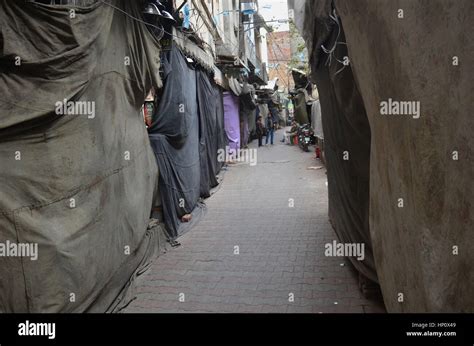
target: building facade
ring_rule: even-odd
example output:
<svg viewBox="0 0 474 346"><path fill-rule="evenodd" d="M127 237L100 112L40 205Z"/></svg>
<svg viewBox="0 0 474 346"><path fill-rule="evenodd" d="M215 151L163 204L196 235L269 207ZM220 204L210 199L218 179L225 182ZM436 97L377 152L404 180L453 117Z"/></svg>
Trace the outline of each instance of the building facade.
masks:
<svg viewBox="0 0 474 346"><path fill-rule="evenodd" d="M290 31L282 31L280 32L274 32L268 35L267 40L268 50L268 59L269 63L268 67L269 75L269 80L273 80L278 79L278 84L286 93L294 87L294 84L289 65L291 58Z"/></svg>

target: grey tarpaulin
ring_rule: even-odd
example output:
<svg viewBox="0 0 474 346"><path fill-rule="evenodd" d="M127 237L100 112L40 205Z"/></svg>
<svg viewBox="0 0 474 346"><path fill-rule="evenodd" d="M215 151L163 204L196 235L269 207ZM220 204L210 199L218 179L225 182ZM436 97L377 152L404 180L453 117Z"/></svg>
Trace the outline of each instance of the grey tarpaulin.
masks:
<svg viewBox="0 0 474 346"><path fill-rule="evenodd" d="M306 95L304 91L304 89L298 89L297 94L294 99L295 108L294 113L294 117L295 119L300 125L309 123L309 119L306 100Z"/></svg>
<svg viewBox="0 0 474 346"><path fill-rule="evenodd" d="M200 124L200 148L201 178L200 186L201 197L208 198L211 193L211 189L218 185L217 176L222 167L224 160L218 160L220 150L224 151L226 144L225 139L224 124L223 101L220 89L213 81L211 77L204 70L200 69L197 72L197 86L198 104Z"/></svg>
<svg viewBox="0 0 474 346"><path fill-rule="evenodd" d="M377 267L386 305L390 311L447 312L474 312L474 252L469 250L474 242L474 164L474 135L472 65L473 65L474 37L472 30L474 4L471 0L397 1L385 1L377 2L362 0L356 4L351 1L338 1L337 5L345 30L356 82L363 98L372 131L370 194L370 226ZM391 98L397 101L420 101L420 119L414 119L410 116L380 116L380 102ZM400 25L400 20L392 16L403 8L407 21ZM395 298L399 292L404 292L404 304L399 304ZM403 210L395 206L401 196L405 202ZM457 256L452 254L454 244L462 249ZM457 66L453 64L453 55L461 61ZM453 160L454 151L459 152L459 160Z"/></svg>
<svg viewBox="0 0 474 346"><path fill-rule="evenodd" d="M153 123L149 130L149 136L156 157L160 172L159 185L162 198L164 219L169 236L174 239L186 232L199 220L205 210L205 205L200 201L201 197L205 198L210 196L210 189L218 184L216 176L222 167L223 162L218 162L218 149L224 149L226 143L224 139L224 114L220 89L211 79L209 75L200 68L196 68L187 62L186 58L176 45L171 50L163 53L164 87L161 94L158 106L154 114ZM184 223L180 220L184 214L193 214L191 222Z"/></svg>
<svg viewBox="0 0 474 346"><path fill-rule="evenodd" d="M322 125L321 105L319 100L317 100L313 102L311 109L311 125L314 131L314 135L318 138L323 139L324 137Z"/></svg>
<svg viewBox="0 0 474 346"><path fill-rule="evenodd" d="M370 129L362 102L349 68L345 69L336 75L340 67L334 63L327 64L329 57L320 48L322 44L332 47L336 40L338 33L337 25L327 16L331 11L331 1L312 3L312 24L315 28L312 46L316 49L310 57L311 66L315 76L320 96L324 137L324 151L327 168L329 203L329 218L341 242L348 243L365 243L365 258L362 262L353 257L349 258L359 272L374 282L378 282L376 269L372 253L372 248L369 227L368 205L369 201L369 171ZM345 56L347 50L345 45L336 45L335 56ZM344 42L343 30L337 40ZM346 152L349 156L349 160L343 159Z"/></svg>
<svg viewBox="0 0 474 346"><path fill-rule="evenodd" d="M164 86L158 106L153 116L153 122L149 130L149 136L152 147L155 153L160 173L159 180L159 187L163 205L163 214L165 225L170 237L174 239L181 235L199 220L205 210L205 205L200 202L201 177L200 154L201 149L200 141L197 90L197 78L195 68L189 64L181 51L174 44L170 51L163 52L162 57ZM181 223L182 215L193 214L191 223ZM206 175L203 179L209 179Z"/></svg>
<svg viewBox="0 0 474 346"><path fill-rule="evenodd" d="M239 108L239 112L241 124L241 135L242 141L241 146L246 146L252 134L254 134L256 126L256 107L257 107L255 99L255 88L251 85L245 82L242 88L242 92L239 99L240 106ZM246 137L247 141L244 140Z"/></svg>
<svg viewBox="0 0 474 346"><path fill-rule="evenodd" d="M326 27L334 28L335 22L329 19L331 1L306 1L303 36L311 46L310 52L313 70L319 83L325 141L334 147L334 133L338 133L340 125L327 119L361 104L366 111L371 133L370 157L370 186L358 189L364 196L359 199L365 206L368 192L370 210L369 215L370 231L378 277L387 309L393 312L474 312L474 254L470 249L474 240L473 203L474 199L473 176L474 121L472 115L472 84L469 69L472 65L473 37L471 28L474 3L469 0L401 0L397 1L337 0L334 2L345 35L338 40L347 43L348 52L339 46L334 55L339 59L348 53L350 66L337 75L332 72L342 67L335 64L328 70L322 66L325 62L320 43L332 48ZM395 101L419 101L421 111L418 120L411 116L381 115L380 103L390 98ZM369 139L362 111L346 114L357 115L358 136L364 138L363 144ZM328 164L328 174L335 184L345 184L336 174L342 169ZM342 138L336 139L336 145L341 149L346 146ZM344 219L347 214L340 208L334 215ZM404 13L404 19L397 18L400 8ZM458 255L453 254L453 246L459 246ZM369 165L365 155L358 160ZM399 293L403 293L403 304L398 301ZM458 152L459 158L454 161L454 152ZM400 197L405 205L399 209ZM337 198L330 189L330 198ZM455 64L454 56L458 57L459 63ZM346 229L354 234L357 229ZM352 168L349 177L355 172Z"/></svg>
<svg viewBox="0 0 474 346"><path fill-rule="evenodd" d="M156 228L146 231L157 181L157 166L139 110L151 85L159 86L159 46L144 25L103 4L76 9L76 18L70 19L69 8L1 0L0 8L0 242L38 243L38 259L33 261L25 257L0 257L0 312L101 312L115 310L132 276L145 265L156 251L160 235ZM58 116L55 112L55 103L65 100L87 102L96 110L93 118L83 114ZM141 12L136 2L114 1L114 5L137 17ZM15 57L21 57L21 65L15 65ZM126 57L130 58L130 66L124 63Z"/></svg>

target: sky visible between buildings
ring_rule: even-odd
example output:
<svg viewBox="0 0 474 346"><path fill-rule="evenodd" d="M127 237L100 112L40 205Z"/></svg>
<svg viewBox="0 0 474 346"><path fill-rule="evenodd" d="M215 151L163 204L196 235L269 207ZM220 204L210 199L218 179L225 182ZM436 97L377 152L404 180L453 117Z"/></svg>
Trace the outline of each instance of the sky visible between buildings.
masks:
<svg viewBox="0 0 474 346"><path fill-rule="evenodd" d="M266 21L275 20L288 20L288 9L287 0L259 0L259 9L261 14ZM283 23L271 22L270 21L269 25L274 27L275 31L289 31L289 26L288 22Z"/></svg>

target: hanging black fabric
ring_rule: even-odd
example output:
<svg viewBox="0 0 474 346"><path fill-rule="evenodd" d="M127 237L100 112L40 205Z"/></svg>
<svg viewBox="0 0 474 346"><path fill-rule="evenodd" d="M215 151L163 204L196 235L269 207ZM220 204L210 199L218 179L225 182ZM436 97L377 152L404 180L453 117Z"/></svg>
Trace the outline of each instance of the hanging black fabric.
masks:
<svg viewBox="0 0 474 346"><path fill-rule="evenodd" d="M220 149L225 149L228 145L228 139L227 135L225 131L224 118L224 112L223 93L221 89L215 83L213 86L213 98L217 99L216 105L217 111L216 109L217 115L216 119L217 135L217 147ZM224 160L217 161L216 157L217 164L216 165L216 173L220 172L225 163Z"/></svg>
<svg viewBox="0 0 474 346"><path fill-rule="evenodd" d="M257 107L255 99L255 89L249 83L244 83L241 94L239 98L240 107L239 108L241 121L244 121L244 123L248 124L244 131L248 131L248 133L244 135L248 136L248 142L252 141L252 136L255 135L256 125L256 109ZM241 137L244 138L244 136Z"/></svg>
<svg viewBox="0 0 474 346"><path fill-rule="evenodd" d="M170 238L175 239L182 234L198 220L205 208L203 204L199 202L201 191L201 168L200 159L202 148L200 137L200 122L198 110L196 72L195 68L187 62L186 58L177 47L173 46L171 50L162 54L164 86L159 104L155 112L152 125L149 129L149 138L155 154L160 173L159 180L160 193L162 197L164 222ZM181 219L184 215L193 213L191 223L182 223Z"/></svg>
<svg viewBox="0 0 474 346"><path fill-rule="evenodd" d="M201 177L200 188L201 196L205 198L210 197L210 189L218 185L217 176L220 170L222 161L218 161L219 150L224 149L225 145L221 139L224 130L223 121L222 97L217 86L211 80L209 75L204 70L197 70L197 88L198 104L200 123L200 149L201 171Z"/></svg>

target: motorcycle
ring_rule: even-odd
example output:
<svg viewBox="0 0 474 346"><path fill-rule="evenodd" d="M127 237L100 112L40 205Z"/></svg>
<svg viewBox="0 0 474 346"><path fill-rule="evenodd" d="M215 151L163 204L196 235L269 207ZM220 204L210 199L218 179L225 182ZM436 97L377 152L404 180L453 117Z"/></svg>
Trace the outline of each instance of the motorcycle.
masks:
<svg viewBox="0 0 474 346"><path fill-rule="evenodd" d="M309 145L314 144L315 139L314 132L310 125L308 124L304 124L299 127L298 132L298 143L301 149L306 152L309 152Z"/></svg>

